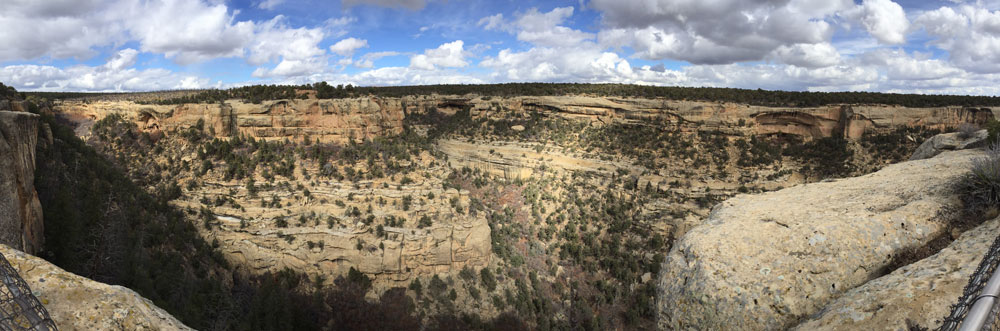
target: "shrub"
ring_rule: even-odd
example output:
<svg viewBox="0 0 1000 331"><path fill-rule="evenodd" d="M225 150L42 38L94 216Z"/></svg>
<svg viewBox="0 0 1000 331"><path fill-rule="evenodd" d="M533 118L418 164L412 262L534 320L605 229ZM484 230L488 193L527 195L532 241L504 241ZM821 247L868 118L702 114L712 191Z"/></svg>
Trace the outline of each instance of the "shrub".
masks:
<svg viewBox="0 0 1000 331"><path fill-rule="evenodd" d="M359 286L365 293L371 286L372 281L368 276L352 267L350 267L348 274L347 280L352 283Z"/></svg>
<svg viewBox="0 0 1000 331"><path fill-rule="evenodd" d="M497 285L496 280L493 275L488 268L483 268L480 273L482 282L487 292L493 292L496 288Z"/></svg>
<svg viewBox="0 0 1000 331"><path fill-rule="evenodd" d="M409 284L409 289L415 292L415 293L418 298L422 295L422 285L419 280L420 279L415 279Z"/></svg>
<svg viewBox="0 0 1000 331"><path fill-rule="evenodd" d="M436 298L444 295L445 291L448 287L446 283L437 275L434 275L432 278L428 287L431 295Z"/></svg>
<svg viewBox="0 0 1000 331"><path fill-rule="evenodd" d="M964 140L969 138L973 136L979 129L977 125L970 123L963 123L958 126L957 130L959 138Z"/></svg>
<svg viewBox="0 0 1000 331"><path fill-rule="evenodd" d="M962 199L968 211L975 214L994 208L1000 207L1000 140L995 140L986 150L988 154L984 157L973 160L971 172L963 178L959 186L962 194Z"/></svg>
<svg viewBox="0 0 1000 331"><path fill-rule="evenodd" d="M994 119L990 119L986 124L985 128L988 130L988 142L997 142L1000 137L1000 121Z"/></svg>
<svg viewBox="0 0 1000 331"><path fill-rule="evenodd" d="M429 227L433 225L433 220L432 222L431 218L426 215L424 215L419 219L417 228L422 228Z"/></svg>

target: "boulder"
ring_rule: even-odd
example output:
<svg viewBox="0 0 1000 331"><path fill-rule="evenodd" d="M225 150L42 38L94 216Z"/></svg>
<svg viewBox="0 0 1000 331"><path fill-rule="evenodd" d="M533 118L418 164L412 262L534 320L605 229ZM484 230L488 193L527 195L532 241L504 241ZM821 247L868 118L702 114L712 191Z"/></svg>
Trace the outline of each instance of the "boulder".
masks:
<svg viewBox="0 0 1000 331"><path fill-rule="evenodd" d="M955 132L936 135L925 141L915 150L909 160L917 160L930 158L935 156L946 150L957 150L981 147L985 145L988 137L988 133L985 129L974 132L971 136L962 138L960 132Z"/></svg>
<svg viewBox="0 0 1000 331"><path fill-rule="evenodd" d="M0 245L0 252L27 283L59 328L63 330L192 330L168 313L133 291L125 287L108 285L85 278L66 271L42 259L11 248L5 245Z"/></svg>
<svg viewBox="0 0 1000 331"><path fill-rule="evenodd" d="M39 127L39 115L25 112L0 111L0 173L0 243L12 246L30 253L34 253L41 249L43 242L43 223L41 205L34 187L35 153Z"/></svg>
<svg viewBox="0 0 1000 331"><path fill-rule="evenodd" d="M944 249L932 256L900 268L885 276L876 279L849 291L828 305L810 320L797 326L796 330L896 330L910 322L924 328L937 329L941 326L943 318L949 314L951 307L961 295L970 277L1000 231L1000 217L966 232Z"/></svg>
<svg viewBox="0 0 1000 331"><path fill-rule="evenodd" d="M785 329L814 314L847 291L883 274L887 265L902 251L925 244L949 231L947 222L961 204L952 188L955 181L967 173L973 159L983 156L982 150L948 151L934 158L891 165L875 173L859 177L803 185L757 195L739 195L715 206L703 224L695 226L675 243L663 264L658 293L658 324L663 329L697 328L708 329Z"/></svg>

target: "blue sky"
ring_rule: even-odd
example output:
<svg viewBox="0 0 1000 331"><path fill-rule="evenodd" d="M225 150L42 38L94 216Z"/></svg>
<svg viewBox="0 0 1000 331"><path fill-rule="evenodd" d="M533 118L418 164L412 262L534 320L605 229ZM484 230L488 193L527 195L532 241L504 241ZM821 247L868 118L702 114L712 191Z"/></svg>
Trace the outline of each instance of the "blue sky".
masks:
<svg viewBox="0 0 1000 331"><path fill-rule="evenodd" d="M134 91L191 88L221 88L250 84L298 84L326 81L332 84L385 85L527 82L607 82L657 85L704 86L824 91L871 91L916 93L1000 95L1000 0L961 1L957 0L595 0L556 1L414 0L5 0L0 16L0 82L24 90L63 91Z"/></svg>

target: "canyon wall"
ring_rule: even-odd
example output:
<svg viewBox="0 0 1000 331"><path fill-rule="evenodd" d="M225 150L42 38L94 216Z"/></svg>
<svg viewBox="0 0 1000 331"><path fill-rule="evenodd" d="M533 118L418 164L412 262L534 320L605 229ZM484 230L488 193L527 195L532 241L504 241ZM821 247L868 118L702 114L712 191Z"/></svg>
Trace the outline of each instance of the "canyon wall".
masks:
<svg viewBox="0 0 1000 331"><path fill-rule="evenodd" d="M0 170L0 208L0 243L8 245L33 254L41 249L43 242L43 223L41 206L34 187L35 153L39 127L39 115L20 111L8 111L8 109L0 109Z"/></svg>
<svg viewBox="0 0 1000 331"><path fill-rule="evenodd" d="M984 123L995 116L991 108L958 106L915 108L887 105L831 105L816 107L768 107L734 103L656 99L576 96L521 97L433 96L381 97L363 97L340 99L303 99L266 101L260 104L250 104L235 100L214 104L145 105L124 101L110 102L106 101L88 102L70 101L59 103L55 110L78 120L98 120L111 113L120 113L133 120L144 130L174 132L194 127L201 119L204 131L222 137L237 133L262 138L316 139L326 142L368 138L402 131L403 119L407 113L421 113L433 108L448 114L467 107L473 116L499 116L536 111L544 114L589 120L596 124L650 122L681 124L695 130L719 130L736 134L771 134L782 133L802 136L807 139L835 136L855 139L870 131L900 126L922 126L941 129L954 127L963 122Z"/></svg>

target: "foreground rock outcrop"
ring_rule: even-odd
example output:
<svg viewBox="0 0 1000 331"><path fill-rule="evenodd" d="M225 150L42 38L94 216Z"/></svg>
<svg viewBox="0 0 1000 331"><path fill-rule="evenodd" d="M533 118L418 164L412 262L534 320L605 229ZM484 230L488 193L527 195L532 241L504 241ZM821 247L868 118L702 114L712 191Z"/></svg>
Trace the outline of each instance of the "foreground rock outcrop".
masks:
<svg viewBox="0 0 1000 331"><path fill-rule="evenodd" d="M39 127L39 116L31 113L6 111L0 110L0 244L9 245L30 253L35 253L41 249L43 241L43 222L41 206L34 187L35 153Z"/></svg>
<svg viewBox="0 0 1000 331"><path fill-rule="evenodd" d="M966 136L959 132L946 133L937 135L923 142L911 156L909 160L917 160L930 158L948 150L958 150L985 146L989 135L987 130L979 130Z"/></svg>
<svg viewBox="0 0 1000 331"><path fill-rule="evenodd" d="M949 246L932 256L900 268L885 276L881 277L849 291L828 305L816 316L795 328L801 330L897 330L909 322L931 330L941 327L943 318L949 314L952 305L956 303L972 274L1000 231L1000 218L987 222L963 234Z"/></svg>
<svg viewBox="0 0 1000 331"><path fill-rule="evenodd" d="M896 255L909 248L920 246L948 233L948 221L961 204L952 189L953 182L967 173L972 160L982 155L982 151L964 150L943 153L934 158L891 165L876 173L854 178L803 185L758 195L739 195L716 206L704 223L692 229L676 242L663 264L658 299L658 323L661 328L782 329L814 314L847 291L883 274Z"/></svg>
<svg viewBox="0 0 1000 331"><path fill-rule="evenodd" d="M61 330L191 330L166 312L128 288L100 283L65 271L41 259L11 248L5 245L0 245L0 251L28 284L38 299L43 304L53 320Z"/></svg>

